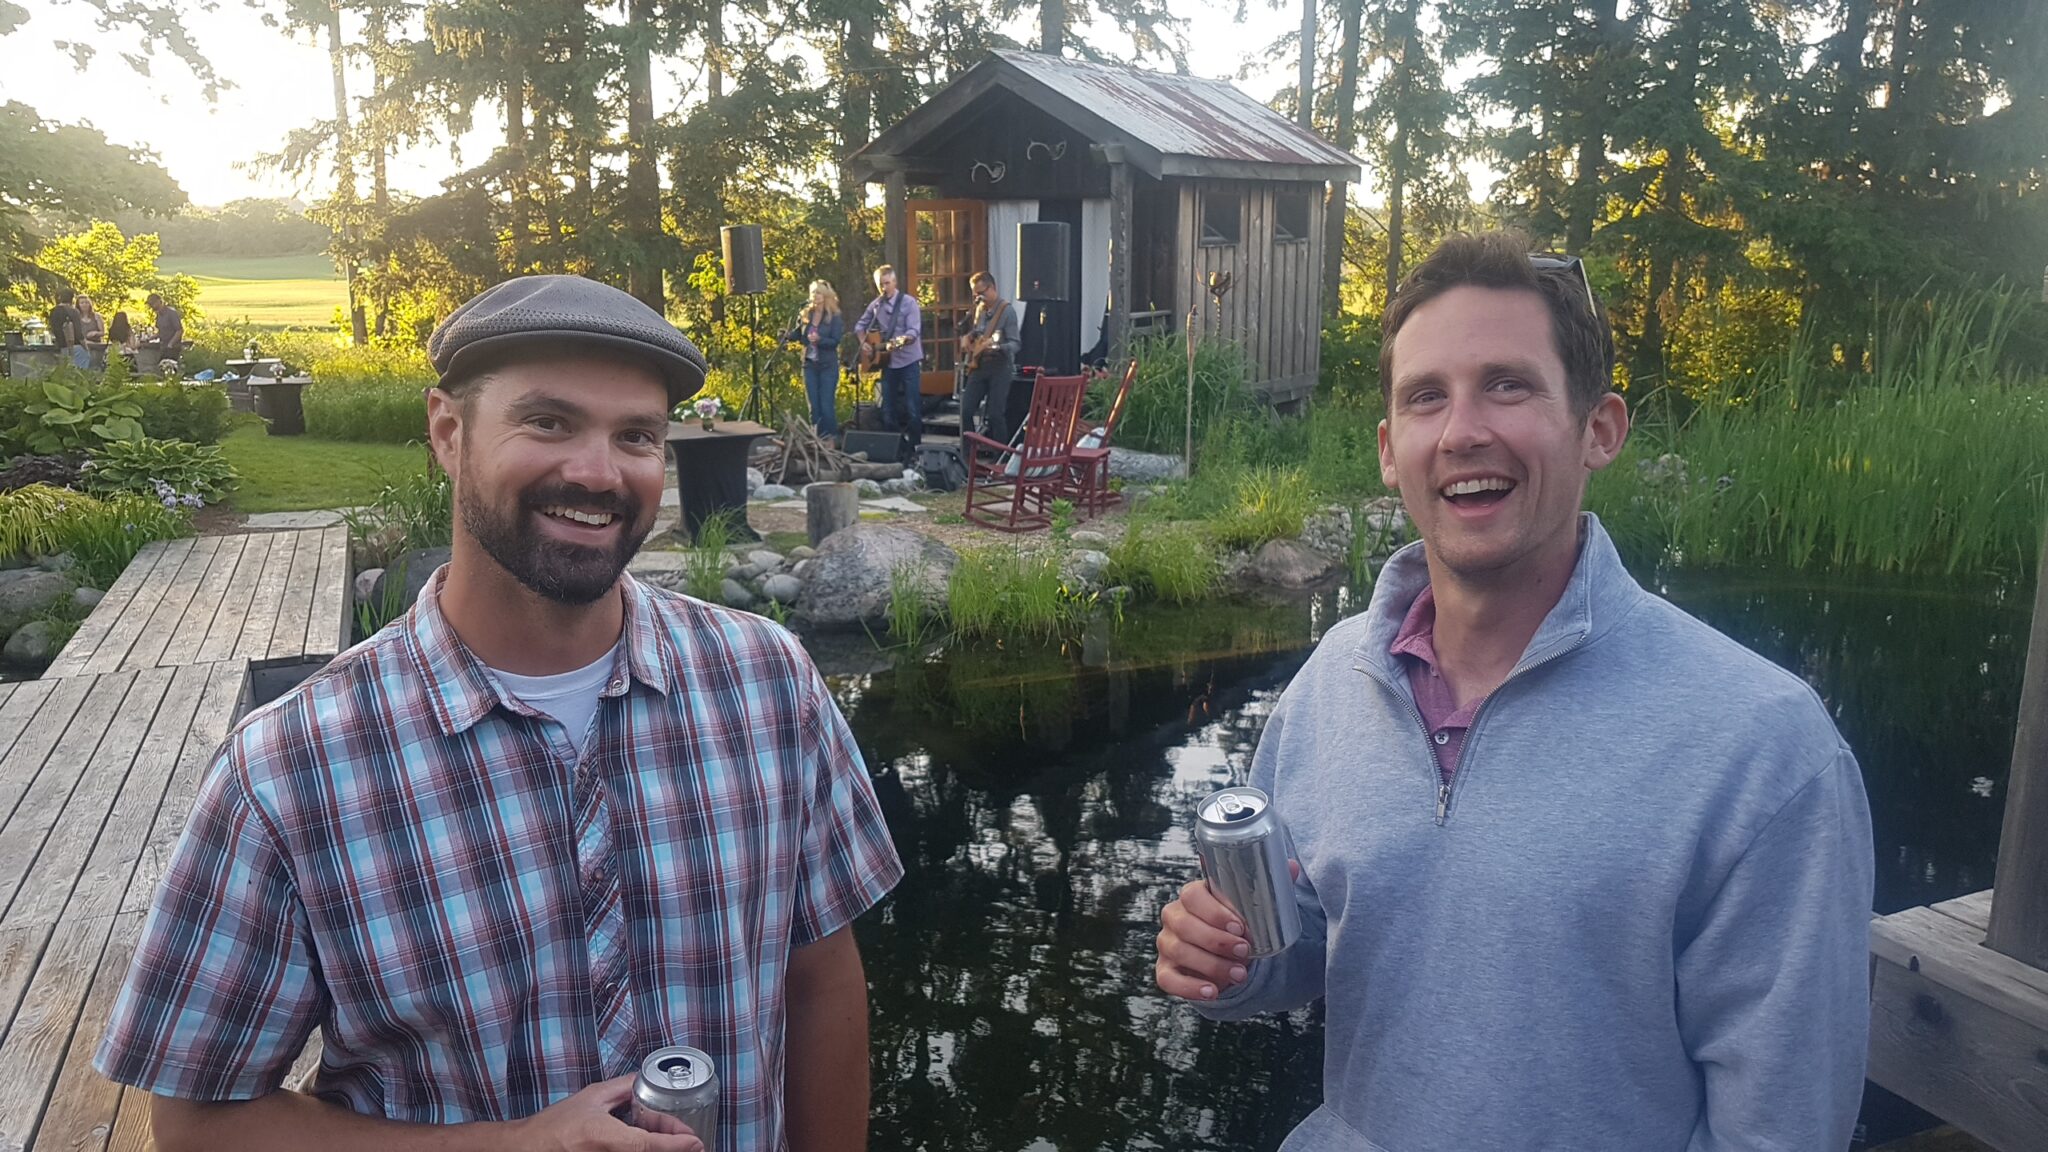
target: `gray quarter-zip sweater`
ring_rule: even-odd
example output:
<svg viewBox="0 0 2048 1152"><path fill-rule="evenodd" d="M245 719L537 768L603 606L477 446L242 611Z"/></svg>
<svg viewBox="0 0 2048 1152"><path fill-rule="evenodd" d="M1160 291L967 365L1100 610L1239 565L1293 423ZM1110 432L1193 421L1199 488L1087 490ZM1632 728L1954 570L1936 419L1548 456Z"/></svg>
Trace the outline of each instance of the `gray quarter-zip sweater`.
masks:
<svg viewBox="0 0 2048 1152"><path fill-rule="evenodd" d="M1285 1152L1479 1152L1483 1150L1840 1152L1849 1142L1864 1079L1873 856L1867 803L1857 766L1815 693L1801 681L1641 588L1626 572L1598 520L1586 513L1576 572L1512 673L1479 710L1447 793L1403 669L1387 648L1428 576L1421 544L1389 560L1366 613L1333 628L1282 696L1256 751L1251 783L1272 793L1300 857L1304 938L1202 1012L1219 1020L1283 1011L1326 998L1324 1102L1282 1145Z"/></svg>

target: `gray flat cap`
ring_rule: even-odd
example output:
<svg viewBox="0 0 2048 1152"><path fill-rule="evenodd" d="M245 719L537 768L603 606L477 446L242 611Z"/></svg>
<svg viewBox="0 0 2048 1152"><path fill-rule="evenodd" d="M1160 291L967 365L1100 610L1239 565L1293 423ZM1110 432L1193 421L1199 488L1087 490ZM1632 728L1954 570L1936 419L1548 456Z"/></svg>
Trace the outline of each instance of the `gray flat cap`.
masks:
<svg viewBox="0 0 2048 1152"><path fill-rule="evenodd" d="M428 353L443 386L518 358L521 352L559 354L583 347L620 353L647 361L666 381L671 405L683 402L703 387L708 363L694 344L653 309L618 288L575 275L532 275L493 285L460 306L435 329L428 342Z"/></svg>

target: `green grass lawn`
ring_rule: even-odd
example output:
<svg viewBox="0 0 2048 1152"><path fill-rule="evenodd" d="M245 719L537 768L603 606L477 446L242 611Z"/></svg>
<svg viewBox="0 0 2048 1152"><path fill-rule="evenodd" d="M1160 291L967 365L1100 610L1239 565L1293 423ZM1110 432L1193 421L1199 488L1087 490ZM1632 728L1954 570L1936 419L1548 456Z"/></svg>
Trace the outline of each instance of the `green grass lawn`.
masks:
<svg viewBox="0 0 2048 1152"><path fill-rule="evenodd" d="M310 255L254 258L200 257L182 258L166 257L159 262L164 270L192 275L201 285L197 304L207 318L218 321L243 321L262 328L331 326L336 308L346 306L347 287L325 255Z"/></svg>
<svg viewBox="0 0 2048 1152"><path fill-rule="evenodd" d="M387 478L418 470L426 449L416 446L327 441L301 437L272 437L260 423L238 427L221 441L222 453L239 475L239 484L227 501L228 507L245 514L361 506L371 502Z"/></svg>

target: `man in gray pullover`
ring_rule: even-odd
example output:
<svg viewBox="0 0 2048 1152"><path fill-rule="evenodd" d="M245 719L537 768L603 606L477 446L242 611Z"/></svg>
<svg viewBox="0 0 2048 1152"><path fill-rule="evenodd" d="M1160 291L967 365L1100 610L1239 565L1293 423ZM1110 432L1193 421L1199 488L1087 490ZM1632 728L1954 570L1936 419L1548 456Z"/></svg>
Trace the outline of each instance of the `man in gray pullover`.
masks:
<svg viewBox="0 0 2048 1152"><path fill-rule="evenodd" d="M1542 1150L1840 1152L1849 1142L1864 1075L1873 857L1867 805L1856 761L1807 685L1639 587L1595 517L1580 510L1589 474L1615 460L1629 431L1626 405L1612 390L1612 334L1576 258L1530 257L1525 239L1498 233L1449 239L1405 280L1384 316L1380 461L1422 537L1387 562L1367 612L1332 629L1284 694L1260 738L1250 782L1270 793L1292 831L1305 933L1286 953L1253 963L1235 916L1196 880L1163 912L1156 981L1212 1018L1227 1021L1326 1000L1324 1103L1281 1145L1286 1152Z"/></svg>

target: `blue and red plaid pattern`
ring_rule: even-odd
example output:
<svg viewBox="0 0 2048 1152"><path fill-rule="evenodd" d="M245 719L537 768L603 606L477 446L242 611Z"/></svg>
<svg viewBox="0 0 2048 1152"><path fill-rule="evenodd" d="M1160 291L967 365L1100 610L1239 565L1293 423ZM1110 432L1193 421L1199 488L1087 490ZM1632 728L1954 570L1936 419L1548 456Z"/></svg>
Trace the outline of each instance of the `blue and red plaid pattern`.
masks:
<svg viewBox="0 0 2048 1152"><path fill-rule="evenodd" d="M238 726L217 757L166 873L95 1063L109 1078L154 1092L199 1100L247 1099L276 1088L316 1023L325 1043L315 1093L363 1113L429 1124L519 1118L616 1074L661 1044L688 1043L713 1055L721 1080L721 1152L773 1152L781 1147L785 980L789 952L841 929L883 896L903 874L853 738L807 655L790 635L766 621L625 581L626 631L583 759L566 729L515 700L455 636L438 609L438 575L409 615Z"/></svg>

